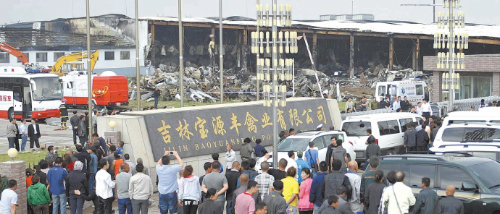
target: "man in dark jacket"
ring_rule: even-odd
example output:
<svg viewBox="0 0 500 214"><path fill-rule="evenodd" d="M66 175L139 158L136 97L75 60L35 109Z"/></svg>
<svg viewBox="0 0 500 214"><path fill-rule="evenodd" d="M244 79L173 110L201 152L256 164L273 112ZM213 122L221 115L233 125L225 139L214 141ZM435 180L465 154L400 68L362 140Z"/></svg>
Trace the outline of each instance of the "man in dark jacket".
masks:
<svg viewBox="0 0 500 214"><path fill-rule="evenodd" d="M274 190L268 195L264 197L263 202L267 205L268 213L279 214L285 214L287 210L287 204L282 194L283 188L283 182L280 180L276 180L273 182L273 186Z"/></svg>
<svg viewBox="0 0 500 214"><path fill-rule="evenodd" d="M406 149L407 153L409 153L417 151L416 134L417 133L412 124L413 123L409 123L405 125L407 129L404 134L404 146Z"/></svg>
<svg viewBox="0 0 500 214"><path fill-rule="evenodd" d="M323 187L322 192L323 198L327 198L332 195L336 195L337 193L337 187L342 186L346 187L347 195L347 200L351 200L352 187L350 183L349 179L345 174L340 172L341 167L342 163L340 160L336 159L333 162L332 166L333 168L333 172L325 176L323 183Z"/></svg>
<svg viewBox="0 0 500 214"><path fill-rule="evenodd" d="M238 178L239 180L240 175L239 168L240 170L240 165L238 161L234 161L230 170L227 170L225 175L228 182L228 188L226 194L226 198L227 204L226 209L226 213L230 214L234 212L232 212L232 208L234 205L233 197L233 193L237 188Z"/></svg>
<svg viewBox="0 0 500 214"><path fill-rule="evenodd" d="M82 213L83 208L83 204L88 193L87 191L89 187L88 182L86 178L86 174L82 171L83 167L83 163L77 160L74 165L74 170L70 173L68 175L66 179L66 191L70 198L70 203L71 213Z"/></svg>
<svg viewBox="0 0 500 214"><path fill-rule="evenodd" d="M79 123L77 131L79 139L80 144L83 146L84 146L87 140L87 131L86 122L86 117L83 115L81 115L79 121Z"/></svg>
<svg viewBox="0 0 500 214"><path fill-rule="evenodd" d="M206 194L205 197L206 198L202 204L198 207L198 213L209 214L219 214L223 210L223 206L222 203L218 203L214 200L216 200L218 196L216 195L217 191L217 190L213 188L209 188L211 189L208 189Z"/></svg>
<svg viewBox="0 0 500 214"><path fill-rule="evenodd" d="M439 131L440 127L441 129L442 122L438 120L434 120L435 127L432 129L431 134L431 140L430 138L431 142L430 140L431 145L433 143L438 131Z"/></svg>
<svg viewBox="0 0 500 214"><path fill-rule="evenodd" d="M440 199L435 208L435 214L462 214L464 213L464 209L463 202L458 199L457 200L454 196L455 190L455 186L451 185L448 185L446 189L446 195L448 195L444 198Z"/></svg>
<svg viewBox="0 0 500 214"><path fill-rule="evenodd" d="M431 178L426 177L422 178L422 183L421 185L422 189L419 194L413 209L413 213L416 214L433 214L435 209L436 201L438 201L438 196L434 190L430 189L429 190L430 183L430 179Z"/></svg>
<svg viewBox="0 0 500 214"><path fill-rule="evenodd" d="M422 129L417 132L416 137L417 151L420 152L425 152L429 149L427 147L429 143L429 136L425 130L426 126L425 122L423 125L422 123Z"/></svg>
<svg viewBox="0 0 500 214"><path fill-rule="evenodd" d="M331 172L332 170L331 166L332 164L331 160L332 158L334 148L337 146L336 143L336 139L337 138L333 137L331 139L331 144L328 145L325 160L327 164L328 168L328 172Z"/></svg>
<svg viewBox="0 0 500 214"><path fill-rule="evenodd" d="M252 153L254 153L254 149L252 145L251 144L251 139L249 138L245 138L244 140L244 144L242 146L240 151L240 155L242 160L243 161L247 160L248 162L251 158L252 160Z"/></svg>
<svg viewBox="0 0 500 214"><path fill-rule="evenodd" d="M77 116L77 111L73 111L73 115L70 119L70 123L72 127L73 133L73 141L75 145L77 144L78 128L78 127L80 123L80 119L78 115Z"/></svg>
<svg viewBox="0 0 500 214"><path fill-rule="evenodd" d="M30 139L30 148L33 148L34 143L38 149L39 147L40 149L39 139L41 135L40 131L39 124L37 124L35 119L32 119L31 122L32 122L28 127L28 136Z"/></svg>
<svg viewBox="0 0 500 214"><path fill-rule="evenodd" d="M152 96L153 96L155 104L154 102L154 108L157 109L158 109L158 105L159 99L161 95L161 92L159 88L157 86L154 91Z"/></svg>
<svg viewBox="0 0 500 214"><path fill-rule="evenodd" d="M402 101L401 102L401 110L404 112L409 112L411 105L407 98L407 96L404 96L404 100Z"/></svg>
<svg viewBox="0 0 500 214"><path fill-rule="evenodd" d="M310 195L309 196L309 201L314 204L314 210L319 210L324 200L323 195L322 197L322 192L324 177L327 175L328 167L325 161L321 161L319 165L319 173L318 173L313 177L313 181L311 185Z"/></svg>
<svg viewBox="0 0 500 214"><path fill-rule="evenodd" d="M81 162L82 162L84 166L82 171L88 174L89 174L88 170L91 162L91 158L89 153L85 150L84 150L82 145L76 145L76 149L78 153L74 154L73 156Z"/></svg>

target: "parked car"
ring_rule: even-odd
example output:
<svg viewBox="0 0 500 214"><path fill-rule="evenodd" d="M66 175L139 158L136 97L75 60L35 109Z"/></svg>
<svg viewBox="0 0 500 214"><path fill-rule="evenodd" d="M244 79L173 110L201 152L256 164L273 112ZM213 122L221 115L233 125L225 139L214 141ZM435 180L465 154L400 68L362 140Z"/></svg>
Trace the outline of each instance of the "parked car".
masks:
<svg viewBox="0 0 500 214"><path fill-rule="evenodd" d="M300 151L305 152L309 147L309 142L314 142L319 151L318 154L319 161L324 161L326 157L327 148L331 143L331 137L333 136L337 138L337 140L342 140L342 146L350 156L352 160L356 160L356 154L354 151L352 143L348 139L345 132L339 131L313 131L307 132L300 133L290 136L285 139L279 144L277 149L278 155L278 161L283 158L288 158L288 151L294 151L297 160L296 152ZM256 170L260 169L260 165L257 163ZM272 157L267 161L272 164Z"/></svg>
<svg viewBox="0 0 500 214"><path fill-rule="evenodd" d="M387 173L392 170L397 171L403 171L406 176L405 184L411 187L415 196L421 191L421 180L424 176L430 178L431 182L430 188L437 192L438 196L443 197L446 195L445 190L448 185L455 185L456 189L455 197L464 202L465 213L472 213L491 214L500 212L500 178L500 163L486 158L473 157L460 155L446 155L442 156L436 155L391 155L382 157L379 169Z"/></svg>
<svg viewBox="0 0 500 214"><path fill-rule="evenodd" d="M437 154L446 153L466 153L475 156L489 158L496 161L500 161L500 125L472 124L451 124L453 125L444 126L439 130L434 141L433 145L429 150Z"/></svg>
<svg viewBox="0 0 500 214"><path fill-rule="evenodd" d="M377 114L349 117L343 121L341 130L344 131L349 139L353 144L356 155L357 162L363 162L366 156L365 151L367 146L365 143L368 137L367 132L368 128L372 130L372 135L376 138L376 142L380 147L383 155L388 154L398 154L403 153L404 149L403 147L404 141L403 135L406 130L406 124L413 122L421 123L422 117L416 114L410 113L380 113L382 114Z"/></svg>

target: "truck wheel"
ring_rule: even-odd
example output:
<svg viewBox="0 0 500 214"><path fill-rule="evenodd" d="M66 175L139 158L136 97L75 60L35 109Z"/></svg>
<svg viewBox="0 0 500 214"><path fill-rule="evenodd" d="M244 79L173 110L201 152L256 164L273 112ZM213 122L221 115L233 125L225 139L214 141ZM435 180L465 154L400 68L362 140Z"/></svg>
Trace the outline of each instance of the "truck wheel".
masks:
<svg viewBox="0 0 500 214"><path fill-rule="evenodd" d="M8 119L10 120L14 119L14 112L13 108L10 108L8 111Z"/></svg>

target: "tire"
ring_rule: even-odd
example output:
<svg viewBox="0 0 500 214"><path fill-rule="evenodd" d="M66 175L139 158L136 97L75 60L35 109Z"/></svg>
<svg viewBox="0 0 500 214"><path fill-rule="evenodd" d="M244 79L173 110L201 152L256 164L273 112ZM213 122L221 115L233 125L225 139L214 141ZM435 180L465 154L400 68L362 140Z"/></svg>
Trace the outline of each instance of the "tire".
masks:
<svg viewBox="0 0 500 214"><path fill-rule="evenodd" d="M13 119L14 119L14 112L13 108L10 108L8 111L8 117L9 121Z"/></svg>

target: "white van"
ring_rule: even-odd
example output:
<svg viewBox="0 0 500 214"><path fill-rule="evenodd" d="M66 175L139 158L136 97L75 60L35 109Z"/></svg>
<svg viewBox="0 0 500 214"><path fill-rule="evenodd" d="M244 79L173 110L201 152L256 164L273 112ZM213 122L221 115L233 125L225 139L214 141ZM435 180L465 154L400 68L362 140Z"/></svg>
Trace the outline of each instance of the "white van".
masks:
<svg viewBox="0 0 500 214"><path fill-rule="evenodd" d="M368 137L366 131L371 128L372 134L375 138L382 151L382 154L395 154L403 152L404 139L403 137L406 130L406 124L413 122L421 123L422 117L416 114L410 113L382 113L378 114L348 117L342 122L342 126L341 130L345 132L350 141L353 144L356 157L359 162L363 162L366 157L365 151L367 146L365 143Z"/></svg>
<svg viewBox="0 0 500 214"><path fill-rule="evenodd" d="M392 98L392 96L401 96L402 100L406 95L411 104L415 104L423 101L426 97L427 86L424 81L412 80L403 80L405 81L382 82L377 82L375 90L375 97L379 103L384 97L389 96Z"/></svg>

